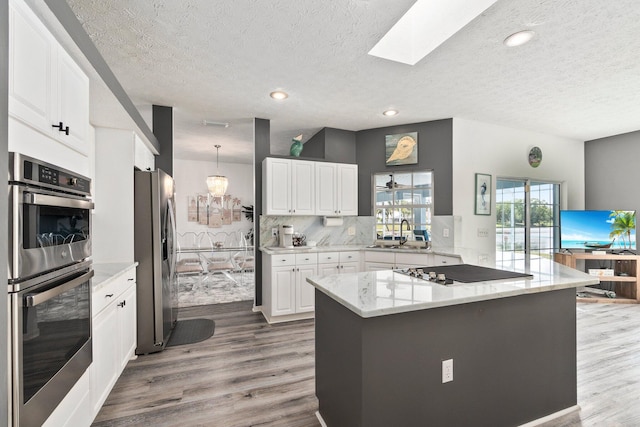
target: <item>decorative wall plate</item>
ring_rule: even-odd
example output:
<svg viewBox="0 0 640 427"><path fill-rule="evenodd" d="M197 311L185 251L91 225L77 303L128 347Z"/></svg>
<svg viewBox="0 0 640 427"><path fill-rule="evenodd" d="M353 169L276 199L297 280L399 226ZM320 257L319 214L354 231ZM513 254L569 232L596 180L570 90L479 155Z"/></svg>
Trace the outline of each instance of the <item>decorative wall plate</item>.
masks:
<svg viewBox="0 0 640 427"><path fill-rule="evenodd" d="M530 165L530 166L535 168L539 166L542 160L542 152L540 148L536 146L530 149L528 156L528 161Z"/></svg>

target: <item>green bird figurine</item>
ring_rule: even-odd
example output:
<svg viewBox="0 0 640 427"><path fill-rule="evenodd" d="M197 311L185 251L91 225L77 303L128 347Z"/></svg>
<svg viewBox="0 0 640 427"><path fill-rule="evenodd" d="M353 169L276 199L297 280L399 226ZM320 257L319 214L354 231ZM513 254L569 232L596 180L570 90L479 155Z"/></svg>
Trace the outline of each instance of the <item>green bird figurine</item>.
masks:
<svg viewBox="0 0 640 427"><path fill-rule="evenodd" d="M302 137L303 135L301 134L291 140L293 140L293 142L290 148L290 155L292 156L299 157L303 149Z"/></svg>

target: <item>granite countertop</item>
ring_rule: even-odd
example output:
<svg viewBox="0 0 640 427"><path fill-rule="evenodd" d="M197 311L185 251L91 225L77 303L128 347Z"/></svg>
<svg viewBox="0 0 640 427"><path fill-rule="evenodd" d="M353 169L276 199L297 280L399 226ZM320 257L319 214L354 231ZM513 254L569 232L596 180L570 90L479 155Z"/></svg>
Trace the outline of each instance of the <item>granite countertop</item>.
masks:
<svg viewBox="0 0 640 427"><path fill-rule="evenodd" d="M126 263L93 263L94 276L92 279L92 286L95 291L112 280L120 276L132 267L138 266L138 262L130 262Z"/></svg>
<svg viewBox="0 0 640 427"><path fill-rule="evenodd" d="M580 287L599 283L598 279L580 271L555 263L550 260L540 260L537 267L524 271L515 269L510 271L515 271L532 274L534 278L507 279L465 283L455 282L449 286L409 276L392 270L325 276L316 276L306 279L317 289L343 305L355 313L365 318L435 308L548 291Z"/></svg>

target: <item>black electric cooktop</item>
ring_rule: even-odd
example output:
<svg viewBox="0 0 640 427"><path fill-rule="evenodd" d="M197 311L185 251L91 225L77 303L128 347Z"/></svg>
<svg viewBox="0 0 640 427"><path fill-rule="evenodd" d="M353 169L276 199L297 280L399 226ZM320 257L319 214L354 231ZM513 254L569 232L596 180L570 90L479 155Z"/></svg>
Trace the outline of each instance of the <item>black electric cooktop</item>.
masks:
<svg viewBox="0 0 640 427"><path fill-rule="evenodd" d="M397 272L429 280L429 273L434 272L437 274L444 274L448 285L453 281L464 283L521 278L529 279L534 278L532 274L521 273L491 268L465 264L455 265L431 266L419 267L403 270L396 270ZM418 274L418 270L422 270L423 274Z"/></svg>

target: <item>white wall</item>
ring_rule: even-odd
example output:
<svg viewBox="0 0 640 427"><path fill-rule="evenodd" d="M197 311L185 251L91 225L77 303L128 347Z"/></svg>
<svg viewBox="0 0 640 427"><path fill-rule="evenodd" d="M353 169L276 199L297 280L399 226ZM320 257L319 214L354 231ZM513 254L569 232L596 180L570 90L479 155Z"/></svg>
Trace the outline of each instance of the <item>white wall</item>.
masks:
<svg viewBox="0 0 640 427"><path fill-rule="evenodd" d="M214 162L174 159L174 177L176 188L176 220L178 233L189 231L199 232L206 231L214 232L223 231L227 232L238 230L246 233L253 227L253 223L246 219L243 213L239 222L234 222L230 225L224 225L220 228L213 228L193 222L187 222L187 196L207 193L206 179L208 175L218 174L226 176L229 181L227 193L241 200L241 205L247 206L254 205L254 169L252 164L219 163L219 172Z"/></svg>
<svg viewBox="0 0 640 427"><path fill-rule="evenodd" d="M561 209L583 209L585 197L584 174L584 142L576 140L467 120L453 118L453 215L461 219L455 240L463 247L476 248L491 259L495 256L495 188L496 178L530 178L561 183ZM474 215L475 172L492 175L491 216ZM541 147L543 157L539 167L533 169L528 163L528 154L530 149L535 146ZM489 231L488 237L478 237L478 228L483 228Z"/></svg>

